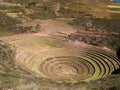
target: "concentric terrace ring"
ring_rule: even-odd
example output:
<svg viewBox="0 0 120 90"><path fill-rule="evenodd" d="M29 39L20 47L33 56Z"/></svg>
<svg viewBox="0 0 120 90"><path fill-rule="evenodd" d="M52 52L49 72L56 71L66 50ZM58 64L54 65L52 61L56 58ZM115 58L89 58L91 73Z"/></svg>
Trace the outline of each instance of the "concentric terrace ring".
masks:
<svg viewBox="0 0 120 90"><path fill-rule="evenodd" d="M31 72L36 76L49 79L53 81L62 83L63 82L70 83L74 83L82 81L87 81L94 80L106 77L112 73L115 70L119 68L120 68L120 63L118 59L116 57L115 53L111 51L107 51L103 49L97 47L91 46L84 46L74 45L77 44L73 42L72 46L69 42L65 42L68 44L63 44L63 42L59 40L49 37L43 37L27 35L16 35L18 36L14 36L6 38L3 40L17 47L16 52L16 60L15 62L25 68ZM71 48L71 46L73 47L75 48Z"/></svg>

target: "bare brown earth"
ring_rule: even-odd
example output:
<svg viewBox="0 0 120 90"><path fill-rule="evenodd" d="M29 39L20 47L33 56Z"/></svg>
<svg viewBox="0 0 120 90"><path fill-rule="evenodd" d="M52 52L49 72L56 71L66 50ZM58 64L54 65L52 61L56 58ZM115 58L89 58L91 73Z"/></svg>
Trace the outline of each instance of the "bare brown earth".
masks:
<svg viewBox="0 0 120 90"><path fill-rule="evenodd" d="M48 19L50 20L37 20L25 22L21 24L19 24L17 25L24 26L36 26L38 24L42 27L40 28L46 32L44 33L50 34L54 34L58 32L65 33L65 34L69 34L78 31L74 29L74 28L67 24L67 19L63 19L65 18L61 19L58 19L54 20Z"/></svg>

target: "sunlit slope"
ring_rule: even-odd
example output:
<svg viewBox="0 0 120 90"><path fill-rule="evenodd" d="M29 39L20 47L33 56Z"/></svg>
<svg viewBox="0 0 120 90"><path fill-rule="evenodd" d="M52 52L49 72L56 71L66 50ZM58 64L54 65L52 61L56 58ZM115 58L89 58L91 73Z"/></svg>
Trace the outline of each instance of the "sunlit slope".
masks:
<svg viewBox="0 0 120 90"><path fill-rule="evenodd" d="M120 62L118 61L114 52L106 51L102 49L95 47L87 45L84 45L84 46L79 43L68 41L64 41L54 38L50 36L38 36L30 34L26 34L22 35L16 35L7 37L2 39L3 40L15 46L16 48L16 60L15 62L23 67L24 67L33 74L38 77L47 78L60 83L62 82L77 83L75 82L86 81L94 80L98 79L103 78L111 74L114 70L119 68L120 66Z"/></svg>
<svg viewBox="0 0 120 90"><path fill-rule="evenodd" d="M110 0L37 0L33 1L27 0L28 1L18 0L9 0L9 2L1 2L0 9L1 11L5 13L9 16L13 18L15 18L19 17L18 14L24 15L23 16L27 19L25 20L36 19L52 19L57 17L54 12L54 5L55 7L57 2L58 3L60 4L59 17L70 18L76 18L86 14L90 14L98 18L103 18L116 19L120 19L119 17L120 15L120 10L115 8L116 9L107 7L109 5L118 5L119 7L119 4L111 2Z"/></svg>

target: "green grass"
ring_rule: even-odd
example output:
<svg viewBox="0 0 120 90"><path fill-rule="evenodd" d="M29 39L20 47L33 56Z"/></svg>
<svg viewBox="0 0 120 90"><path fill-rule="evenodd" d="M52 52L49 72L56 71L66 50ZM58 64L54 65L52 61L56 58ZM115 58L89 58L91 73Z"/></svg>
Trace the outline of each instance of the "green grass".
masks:
<svg viewBox="0 0 120 90"><path fill-rule="evenodd" d="M14 80L17 79L17 76L15 76L7 74L1 74L0 72L0 84L2 81L2 84L10 84L16 81Z"/></svg>
<svg viewBox="0 0 120 90"><path fill-rule="evenodd" d="M111 18L116 20L120 20L120 16L119 18L120 14L120 13L111 13L110 16Z"/></svg>
<svg viewBox="0 0 120 90"><path fill-rule="evenodd" d="M33 13L28 15L27 16L32 19L44 19L42 20L50 19L54 19L55 17L54 13L48 10L41 10L41 11L37 13Z"/></svg>
<svg viewBox="0 0 120 90"><path fill-rule="evenodd" d="M16 26L16 24L21 23L20 20L19 20L15 18L9 17L6 13L0 12L0 36L13 35L14 34L27 33L31 33L35 32L33 33L38 32L40 31L38 30L34 27L30 26ZM15 10L17 10L16 8ZM36 30L33 30L34 29Z"/></svg>
<svg viewBox="0 0 120 90"><path fill-rule="evenodd" d="M109 8L109 10L118 11L120 11L120 8Z"/></svg>
<svg viewBox="0 0 120 90"><path fill-rule="evenodd" d="M0 5L0 10L4 10L2 11L7 10L9 12L18 13L23 12L21 13L25 13L25 10L21 7L14 5Z"/></svg>
<svg viewBox="0 0 120 90"><path fill-rule="evenodd" d="M17 20L14 19L10 17L8 17L6 13L4 13L0 12L0 29L4 27L13 25L17 23Z"/></svg>

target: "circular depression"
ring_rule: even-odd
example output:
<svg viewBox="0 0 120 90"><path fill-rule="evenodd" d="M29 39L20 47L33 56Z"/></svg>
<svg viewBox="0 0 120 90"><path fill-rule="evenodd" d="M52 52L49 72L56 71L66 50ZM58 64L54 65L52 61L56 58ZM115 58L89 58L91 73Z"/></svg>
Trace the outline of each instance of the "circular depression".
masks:
<svg viewBox="0 0 120 90"><path fill-rule="evenodd" d="M93 49L81 48L78 52L66 49L57 49L41 52L35 54L28 59L27 58L27 62L29 69L31 64L32 68L31 70L36 70L36 73L40 75L41 77L50 79L57 82L70 82L68 83L75 82L86 81L99 79L107 76L111 74L111 72L120 67L120 63L117 59L114 53L110 53L103 50L97 48ZM46 58L43 58L44 57Z"/></svg>
<svg viewBox="0 0 120 90"><path fill-rule="evenodd" d="M17 47L16 54L16 63L20 65L24 68L25 68L35 75L41 77L41 78L45 78L58 82L70 82L68 83L83 81L87 81L99 79L105 77L109 75L116 69L120 68L120 63L117 59L115 53L107 51L104 50L96 47L89 46L84 46L74 45L77 43L72 42L72 44L68 42L65 42L68 44L63 44L63 41L50 37L41 37L27 34L27 36L25 35L18 35L10 37L5 38L4 40L13 45ZM72 49L71 47L72 45Z"/></svg>
<svg viewBox="0 0 120 90"><path fill-rule="evenodd" d="M39 71L48 78L52 79L53 80L60 81L69 82L74 81L78 81L88 78L92 76L93 73L94 75L95 69L94 65L90 62L82 58L73 56L74 57L68 56L62 56L60 57L48 58L42 62L40 64Z"/></svg>

